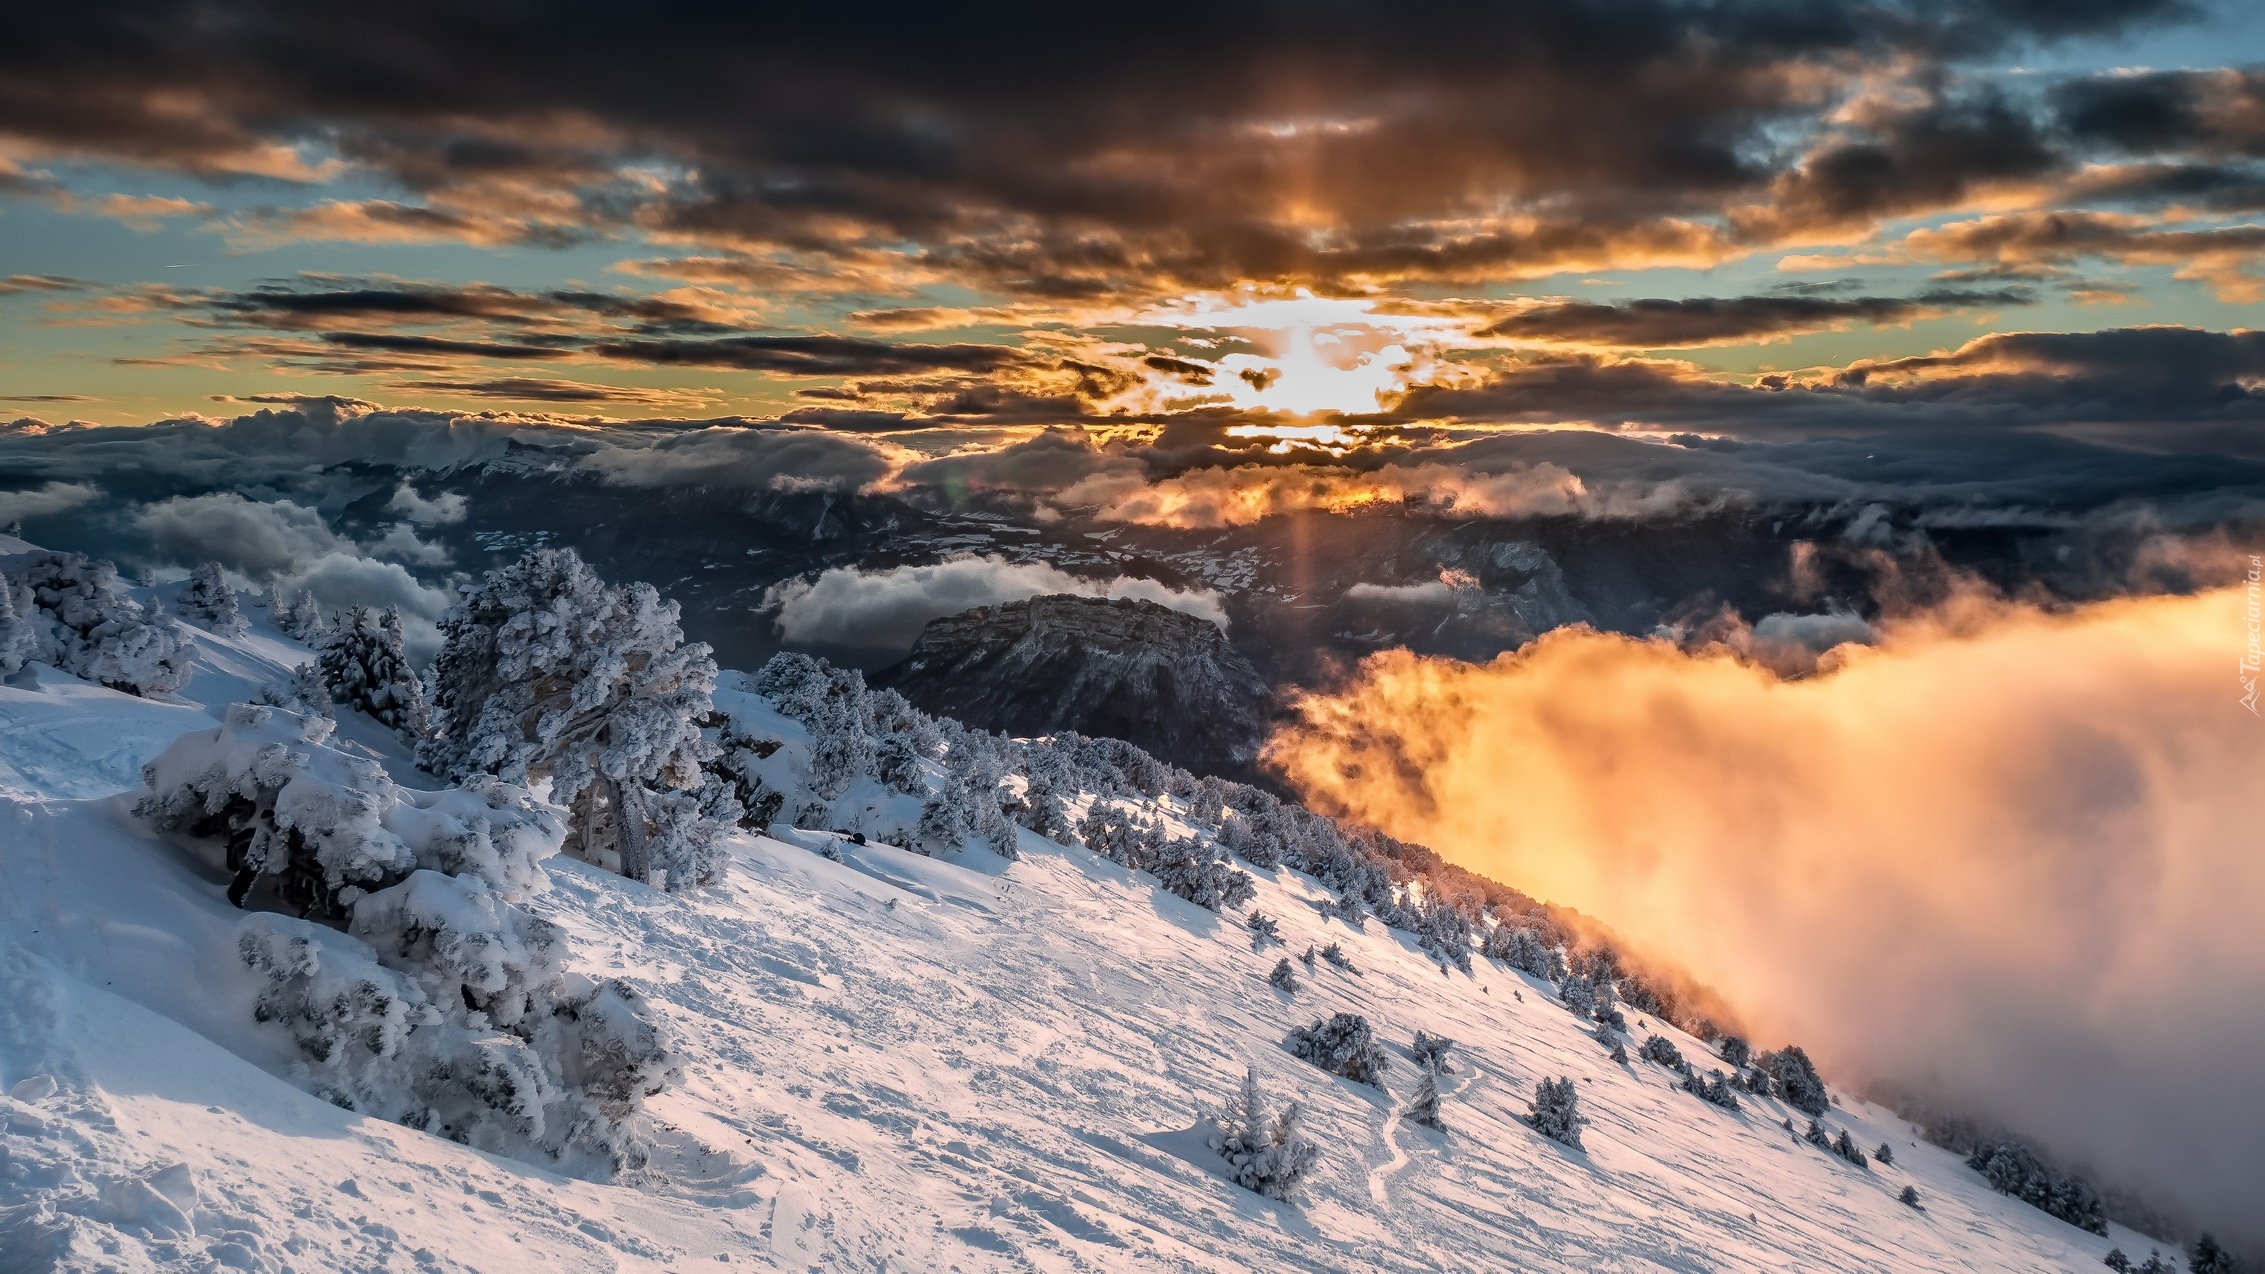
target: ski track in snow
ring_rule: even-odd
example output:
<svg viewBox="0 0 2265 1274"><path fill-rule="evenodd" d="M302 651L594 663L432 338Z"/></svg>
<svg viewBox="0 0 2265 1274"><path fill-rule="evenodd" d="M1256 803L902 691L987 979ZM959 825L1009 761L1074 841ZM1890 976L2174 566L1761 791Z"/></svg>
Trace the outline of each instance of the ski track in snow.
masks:
<svg viewBox="0 0 2265 1274"><path fill-rule="evenodd" d="M136 827L106 792L215 704L306 656L271 636L200 640L205 666L181 703L150 703L47 674L0 691L0 1088L0 1202L0 1274L49 1269L455 1271L753 1268L893 1271L2022 1270L2095 1268L2109 1244L1997 1194L1891 1114L1862 1104L1829 1112L1868 1146L1893 1139L1898 1163L1863 1172L1786 1134L1774 1100L1725 1112L1672 1089L1673 1074L1642 1061L1616 1066L1542 984L1482 961L1449 976L1399 934L1321 916L1318 885L1291 872L1259 873L1257 907L1279 918L1288 950L1340 941L1363 975L1318 966L1295 996L1275 994L1243 925L1159 892L1141 875L1024 834L1022 861L928 859L879 845L843 847L842 863L776 839L741 837L722 886L670 896L561 858L535 908L570 931L576 968L635 983L679 1035L684 1082L651 1101L654 1170L622 1184L580 1182L331 1107L295 1086L286 1043L250 1021L251 978L233 956L237 920L208 872ZM1249 1064L1272 1102L1296 1098L1325 1157L1295 1206L1234 1188L1187 1130L1203 1106L1225 1103ZM1282 1044L1287 1031L1338 1011L1365 1013L1393 1056L1384 1094L1301 1063ZM1403 1048L1418 1028L1456 1040L1442 1134L1401 1120L1411 1068ZM1591 1123L1581 1152L1538 1138L1520 1120L1536 1079L1572 1075ZM342 729L416 785L396 743L352 721ZM1650 1022L1696 1060L1710 1055L1700 1042ZM1926 1213L1894 1201L1904 1184L1918 1185ZM2112 1241L2144 1253L2150 1242L2118 1227Z"/></svg>

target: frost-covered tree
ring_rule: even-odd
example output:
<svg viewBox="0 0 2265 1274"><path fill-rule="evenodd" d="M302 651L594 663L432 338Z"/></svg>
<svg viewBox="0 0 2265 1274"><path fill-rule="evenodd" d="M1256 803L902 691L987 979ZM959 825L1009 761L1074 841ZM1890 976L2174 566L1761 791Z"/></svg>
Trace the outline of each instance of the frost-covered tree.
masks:
<svg viewBox="0 0 2265 1274"><path fill-rule="evenodd" d="M43 656L66 673L141 697L178 690L187 680L193 653L186 635L177 623L154 606L145 607L129 596L113 565L75 553L49 553L33 559L26 569L25 583L35 608L47 622Z"/></svg>
<svg viewBox="0 0 2265 1274"><path fill-rule="evenodd" d="M1595 991L1590 979L1583 974L1569 973L1559 987L1559 997L1562 1003L1578 1017L1585 1019L1592 1017L1595 1001Z"/></svg>
<svg viewBox="0 0 2265 1274"><path fill-rule="evenodd" d="M185 734L142 768L145 791L135 812L161 829L224 842L231 903L244 907L259 889L301 914L343 919L357 899L398 882L420 867L482 878L513 896L541 887L540 859L554 852L563 829L553 810L520 788L480 774L462 789L426 794L398 787L376 762L326 745L334 723L318 716L242 704L229 707L219 727Z"/></svg>
<svg viewBox="0 0 2265 1274"><path fill-rule="evenodd" d="M2191 1274L2232 1274L2237 1268L2236 1262L2219 1244L2212 1234L2204 1231L2188 1250L2188 1268Z"/></svg>
<svg viewBox="0 0 2265 1274"><path fill-rule="evenodd" d="M1821 1116L1829 1107L1829 1095L1812 1062L1801 1048L1789 1045L1784 1049L1766 1053L1755 1059L1756 1067L1770 1076L1777 1094L1795 1109L1811 1116Z"/></svg>
<svg viewBox="0 0 2265 1274"><path fill-rule="evenodd" d="M1668 1040L1656 1034L1649 1036L1639 1052L1645 1059L1673 1070L1682 1071L1686 1069L1686 1063L1679 1050Z"/></svg>
<svg viewBox="0 0 2265 1274"><path fill-rule="evenodd" d="M1589 1121L1580 1113L1578 1094L1575 1084L1568 1076L1555 1079L1544 1078L1537 1083L1527 1122L1541 1135L1574 1149L1581 1149L1581 1127Z"/></svg>
<svg viewBox="0 0 2265 1274"><path fill-rule="evenodd" d="M1856 1143L1850 1133L1845 1128L1840 1130L1832 1145L1833 1153L1854 1165L1869 1170L1869 1158L1865 1151Z"/></svg>
<svg viewBox="0 0 2265 1274"><path fill-rule="evenodd" d="M12 675L21 670L25 664L40 657L46 646L45 632L28 589L22 589L4 575L0 575L0 676Z"/></svg>
<svg viewBox="0 0 2265 1274"><path fill-rule="evenodd" d="M1255 897L1255 887L1250 876L1216 855L1216 849L1190 837L1166 842L1154 852L1148 868L1165 890L1212 912L1242 906Z"/></svg>
<svg viewBox="0 0 2265 1274"><path fill-rule="evenodd" d="M1694 1070L1688 1070L1678 1087L1711 1104L1733 1111L1740 1109L1740 1103L1733 1084L1727 1081L1720 1071L1710 1071L1704 1078Z"/></svg>
<svg viewBox="0 0 2265 1274"><path fill-rule="evenodd" d="M1889 1143L1883 1141L1872 1153L1872 1157L1884 1165L1893 1166L1894 1162L1894 1153Z"/></svg>
<svg viewBox="0 0 2265 1274"><path fill-rule="evenodd" d="M2096 1190L2083 1178L2048 1166L2028 1145L2007 1137L1979 1144L1967 1158L1968 1166L1981 1173L1994 1190L2022 1200L2062 1220L2096 1234L2106 1234L2105 1208Z"/></svg>
<svg viewBox="0 0 2265 1274"><path fill-rule="evenodd" d="M1272 986L1286 994L1295 994L1299 989L1299 984L1290 960L1286 957L1279 960L1269 975L1269 981Z"/></svg>
<svg viewBox="0 0 2265 1274"><path fill-rule="evenodd" d="M1419 1029L1415 1034L1410 1049L1411 1059L1420 1067L1428 1066L1442 1073L1452 1073L1453 1068L1447 1056L1454 1046L1454 1041L1446 1037L1433 1035Z"/></svg>
<svg viewBox="0 0 2265 1274"><path fill-rule="evenodd" d="M319 668L332 702L353 707L414 742L423 736L427 727L423 681L410 664L406 651L403 618L398 608L390 606L381 611L356 606L328 638L319 654Z"/></svg>
<svg viewBox="0 0 2265 1274"><path fill-rule="evenodd" d="M216 634L227 636L240 636L249 629L240 612L236 593L227 581L221 563L206 560L193 569L181 596L181 607L188 616Z"/></svg>
<svg viewBox="0 0 2265 1274"><path fill-rule="evenodd" d="M1280 1201L1289 1201L1319 1161L1319 1149L1299 1131L1300 1108L1296 1102L1287 1103L1280 1112L1270 1114L1256 1079L1255 1067L1247 1068L1235 1108L1213 1119L1206 1144L1228 1162L1230 1179L1242 1187Z"/></svg>
<svg viewBox="0 0 2265 1274"><path fill-rule="evenodd" d="M254 702L260 705L279 708L292 713L311 714L328 718L333 716L331 696L318 665L303 663L296 666L290 678L283 683L266 685L257 693Z"/></svg>
<svg viewBox="0 0 2265 1274"><path fill-rule="evenodd" d="M274 609L271 601L271 615L278 627L286 636L312 647L320 647L329 635L330 624L325 610L310 591L301 588L279 609Z"/></svg>
<svg viewBox="0 0 2265 1274"><path fill-rule="evenodd" d="M1321 959L1344 972L1358 974L1358 970L1339 944L1334 941L1322 948L1320 955Z"/></svg>
<svg viewBox="0 0 2265 1274"><path fill-rule="evenodd" d="M1595 1021L1607 1024L1618 1030L1626 1030L1626 1019L1619 1007L1617 993L1612 981L1604 980L1597 983L1591 1015Z"/></svg>
<svg viewBox="0 0 2265 1274"><path fill-rule="evenodd" d="M780 713L802 724L812 740L807 785L818 800L834 801L859 779L874 773L876 766L875 741L869 730L871 715L862 674L852 669L840 669L805 655L781 651L756 672L753 683L756 692L771 700Z"/></svg>
<svg viewBox="0 0 2265 1274"><path fill-rule="evenodd" d="M1485 953L1490 957L1501 960L1512 968L1538 978L1550 978L1552 973L1551 958L1553 953L1532 929L1519 925L1499 925L1489 932Z"/></svg>
<svg viewBox="0 0 2265 1274"><path fill-rule="evenodd" d="M432 705L436 729L419 751L420 763L448 777L486 771L513 783L549 778L553 799L570 809L570 851L639 880L652 878L655 823L673 816L657 805L661 793L700 789L710 745L699 724L711 715L715 667L706 644L684 643L677 607L647 584L607 585L572 550L544 548L465 587L440 625L445 644L434 666ZM666 882L675 887L711 883L721 871L722 854L709 837L696 834Z"/></svg>
<svg viewBox="0 0 2265 1274"><path fill-rule="evenodd" d="M1444 1132L1445 1128L1441 1118L1441 1094L1439 1080L1441 1069L1438 1056L1426 1054L1422 1059L1415 1092L1402 1113L1405 1118Z"/></svg>
<svg viewBox="0 0 2265 1274"><path fill-rule="evenodd" d="M1263 950L1267 945L1282 945L1278 919L1254 909L1246 916L1246 923L1252 934L1253 951Z"/></svg>
<svg viewBox="0 0 2265 1274"><path fill-rule="evenodd" d="M1751 1046L1746 1039L1736 1035L1724 1035L1717 1045L1718 1055L1736 1071L1743 1069L1752 1058Z"/></svg>
<svg viewBox="0 0 2265 1274"><path fill-rule="evenodd" d="M2175 1262L2165 1261L2158 1249L2151 1248L2147 1260L2137 1267L2137 1274L2176 1274Z"/></svg>
<svg viewBox="0 0 2265 1274"><path fill-rule="evenodd" d="M1915 1187L1907 1184L1903 1188L1898 1197L1900 1203L1917 1210L1924 1210L1921 1204L1919 1195Z"/></svg>
<svg viewBox="0 0 2265 1274"><path fill-rule="evenodd" d="M1293 1029L1287 1041L1293 1054L1321 1068L1356 1082L1382 1089L1382 1075L1389 1063L1385 1052L1376 1042L1370 1026L1364 1016L1338 1012L1325 1022Z"/></svg>

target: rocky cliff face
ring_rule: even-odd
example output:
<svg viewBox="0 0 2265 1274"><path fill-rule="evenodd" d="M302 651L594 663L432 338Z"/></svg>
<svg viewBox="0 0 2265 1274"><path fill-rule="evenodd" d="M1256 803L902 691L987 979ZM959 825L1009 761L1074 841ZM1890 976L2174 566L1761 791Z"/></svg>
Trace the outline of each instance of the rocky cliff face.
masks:
<svg viewBox="0 0 2265 1274"><path fill-rule="evenodd" d="M906 659L868 678L870 684L896 689L923 710L1022 737L1068 730L1123 739L1197 773L1249 775L1275 702L1264 680L1213 623L1147 601L1055 595L985 607L930 622Z"/></svg>

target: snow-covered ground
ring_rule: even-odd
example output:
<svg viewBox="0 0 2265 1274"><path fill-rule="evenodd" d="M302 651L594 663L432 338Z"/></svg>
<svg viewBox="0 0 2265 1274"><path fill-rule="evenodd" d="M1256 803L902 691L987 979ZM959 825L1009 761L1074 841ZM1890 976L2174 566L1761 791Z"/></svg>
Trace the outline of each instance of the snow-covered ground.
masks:
<svg viewBox="0 0 2265 1274"><path fill-rule="evenodd" d="M2099 1239L2003 1196L1889 1112L1849 1100L1822 1121L1896 1157L1865 1171L1797 1138L1807 1118L1765 1098L1728 1112L1674 1089L1677 1074L1646 1061L1616 1064L1543 983L1484 960L1452 975L1374 920L1356 932L1316 907L1327 891L1290 871L1260 872L1255 908L1279 919L1285 944L1257 952L1240 913L1205 912L1097 855L1020 833L1022 855L930 858L883 846L738 836L721 886L667 895L560 856L546 863L552 887L529 905L570 934L575 969L634 983L676 1033L683 1080L650 1102L652 1164L610 1185L577 1180L333 1107L302 1089L288 1038L251 1017L258 981L237 957L238 913L206 861L146 831L129 812L141 762L309 656L258 622L242 639L198 633L197 670L181 696L159 703L91 686L36 664L0 688L0 1106L0 1274L53 1269L586 1270L717 1267L873 1270L2090 1270L2113 1244L2143 1256L2150 1241L2123 1229ZM1249 1065L1273 1100L1300 1100L1323 1162L1292 1204L1236 1188L1194 1129L1202 1110L1227 1103ZM1379 1093L1292 1057L1285 1034L1341 1010L1366 1015L1397 1060ZM1418 1029L1453 1039L1442 1134L1399 1117L1417 1073L1405 1050ZM1521 1122L1537 1080L1573 1076L1590 1123L1579 1152L1539 1137ZM375 723L346 719L339 735L412 786L433 787ZM1268 984L1277 959L1335 941L1359 971L1298 964L1294 995ZM1630 1014L1631 1047L1657 1031L1705 1069L1711 1050L1661 1023Z"/></svg>

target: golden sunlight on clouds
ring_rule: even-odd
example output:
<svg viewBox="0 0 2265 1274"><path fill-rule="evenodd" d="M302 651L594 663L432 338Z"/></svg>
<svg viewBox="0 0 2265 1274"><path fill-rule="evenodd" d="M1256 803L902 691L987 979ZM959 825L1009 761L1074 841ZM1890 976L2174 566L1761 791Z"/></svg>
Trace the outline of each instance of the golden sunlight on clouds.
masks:
<svg viewBox="0 0 2265 1274"><path fill-rule="evenodd" d="M1305 415L1333 412L1355 414L1373 413L1410 387L1461 374L1440 358L1445 350L1469 345L1467 319L1379 312L1374 301L1318 297L1301 288L1294 295L1262 299L1210 296L1189 298L1142 315L1144 321L1232 336L1255 347L1258 353L1233 352L1219 359L1216 396L1240 408ZM1340 441L1334 432L1316 441Z"/></svg>
<svg viewBox="0 0 2265 1274"><path fill-rule="evenodd" d="M2202 1119L2196 1109L2125 1090L2171 1042L2201 1058L2238 1045L2221 1004L2265 994L2265 957L2252 936L2265 893L2265 728L2238 703L2237 654L2245 629L2241 591L2129 599L2062 613L1971 599L1940 614L1884 626L1878 648L1842 647L1819 675L1789 682L1729 654L1565 629L1483 666L1392 652L1371 657L1341 694L1308 696L1269 754L1308 797L1597 918L1715 985L1767 1038L1810 1042L1843 1073L1933 1088L1968 1109L2063 1133L2062 1150L2131 1171L2255 1181L2265 1159L2200 1127L2142 1135L2125 1121ZM2216 1145L2204 1162L2148 1164L2145 1145ZM2069 1061L2050 1086L2035 1083L2034 1058L2056 1050Z"/></svg>

